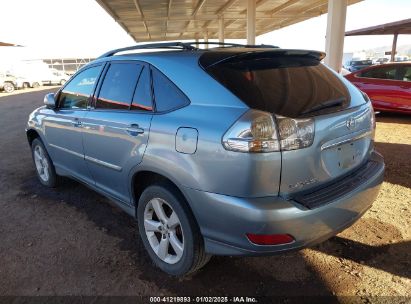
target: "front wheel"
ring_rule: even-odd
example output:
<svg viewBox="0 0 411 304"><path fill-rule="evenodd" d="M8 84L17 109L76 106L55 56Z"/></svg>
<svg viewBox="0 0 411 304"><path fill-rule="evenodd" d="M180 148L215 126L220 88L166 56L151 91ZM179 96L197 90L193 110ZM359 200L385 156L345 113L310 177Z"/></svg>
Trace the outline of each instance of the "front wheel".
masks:
<svg viewBox="0 0 411 304"><path fill-rule="evenodd" d="M138 204L137 213L139 232L144 245L154 263L161 269L167 273L176 276L182 276L196 271L205 265L211 257L205 253L203 240L198 227L190 210L181 194L168 184L156 184L146 188L142 194Z"/></svg>
<svg viewBox="0 0 411 304"><path fill-rule="evenodd" d="M54 187L57 185L58 177L56 174L54 166L41 140L37 138L33 140L31 147L33 160L36 168L36 172L39 179L42 184L49 187Z"/></svg>
<svg viewBox="0 0 411 304"><path fill-rule="evenodd" d="M6 82L6 84L5 82L3 88L6 93L12 93L15 89L14 85L10 83Z"/></svg>
<svg viewBox="0 0 411 304"><path fill-rule="evenodd" d="M67 80L63 79L61 80L60 81L60 85L63 85L67 82L65 81Z"/></svg>
<svg viewBox="0 0 411 304"><path fill-rule="evenodd" d="M37 88L41 86L40 85L38 82L34 82L32 85L33 88Z"/></svg>

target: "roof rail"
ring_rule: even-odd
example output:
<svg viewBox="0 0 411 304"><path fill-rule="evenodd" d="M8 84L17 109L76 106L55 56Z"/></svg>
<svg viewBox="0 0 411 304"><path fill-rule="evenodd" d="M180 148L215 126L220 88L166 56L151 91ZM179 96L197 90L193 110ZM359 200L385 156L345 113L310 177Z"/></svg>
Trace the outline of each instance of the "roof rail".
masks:
<svg viewBox="0 0 411 304"><path fill-rule="evenodd" d="M214 42L200 42L192 41L190 42L175 42L153 43L143 44L111 50L111 51L105 53L97 58L98 59L112 56L117 53L127 51L133 50L148 49L179 49L183 50L194 51L199 50L199 48L192 46L196 44L209 45L219 45L225 47L233 47L256 48L278 48L277 46L260 44L262 45L247 45L234 43Z"/></svg>
<svg viewBox="0 0 411 304"><path fill-rule="evenodd" d="M110 51L105 53L97 58L98 59L112 56L117 53L125 51L133 50L146 49L156 49L160 48L169 49L174 49L191 50L189 51L197 50L197 48L189 44L180 42L167 42L165 43L153 43L138 45L116 49Z"/></svg>
<svg viewBox="0 0 411 304"><path fill-rule="evenodd" d="M261 44L262 45L251 45L234 43L216 42L200 42L193 41L189 42L184 42L184 44L191 45L197 44L206 45L220 45L224 47L235 47L254 48L278 48L278 46Z"/></svg>

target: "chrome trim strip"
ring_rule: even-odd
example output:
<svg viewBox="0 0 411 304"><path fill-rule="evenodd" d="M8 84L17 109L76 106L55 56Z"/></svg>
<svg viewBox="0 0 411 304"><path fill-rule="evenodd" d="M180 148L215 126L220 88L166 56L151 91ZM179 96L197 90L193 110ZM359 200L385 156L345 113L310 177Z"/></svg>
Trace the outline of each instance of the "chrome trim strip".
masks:
<svg viewBox="0 0 411 304"><path fill-rule="evenodd" d="M122 171L122 167L106 162L100 160L89 156L85 156L85 158L86 160L102 166L118 171Z"/></svg>
<svg viewBox="0 0 411 304"><path fill-rule="evenodd" d="M362 130L353 134L357 134L355 135L345 139L341 140L337 142L329 143L327 143L321 146L321 151L331 148L335 147L348 143L355 141L368 136L371 136L372 132L373 131L368 130L364 132L364 130Z"/></svg>
<svg viewBox="0 0 411 304"><path fill-rule="evenodd" d="M84 155L73 151L59 146L52 144L50 144L48 145L52 147L68 153L81 158L84 159Z"/></svg>

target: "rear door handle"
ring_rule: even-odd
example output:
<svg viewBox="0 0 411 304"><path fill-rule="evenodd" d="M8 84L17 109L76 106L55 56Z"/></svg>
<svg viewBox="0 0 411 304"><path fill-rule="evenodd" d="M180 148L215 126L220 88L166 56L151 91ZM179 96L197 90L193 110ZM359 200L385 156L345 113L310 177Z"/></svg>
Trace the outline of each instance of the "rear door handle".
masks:
<svg viewBox="0 0 411 304"><path fill-rule="evenodd" d="M130 126L126 128L126 132L131 136L137 136L144 133L144 129L139 127L139 125L137 124L131 124Z"/></svg>

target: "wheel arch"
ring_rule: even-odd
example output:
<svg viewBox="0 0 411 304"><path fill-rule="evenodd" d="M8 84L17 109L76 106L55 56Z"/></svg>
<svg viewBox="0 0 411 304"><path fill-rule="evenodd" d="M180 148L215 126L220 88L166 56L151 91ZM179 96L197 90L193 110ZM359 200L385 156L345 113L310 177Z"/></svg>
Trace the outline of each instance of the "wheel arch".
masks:
<svg viewBox="0 0 411 304"><path fill-rule="evenodd" d="M26 134L29 145L31 146L34 139L39 138L42 142L47 150L49 149L48 142L46 139L44 134L41 129L39 129L34 127L30 127L26 129ZM49 154L49 151L48 152Z"/></svg>
<svg viewBox="0 0 411 304"><path fill-rule="evenodd" d="M190 210L194 219L198 226L198 223L187 197L182 189L174 179L164 172L158 172L157 170L147 169L143 169L133 173L131 177L131 195L135 208L135 212L137 211L138 203L140 197L144 190L149 186L157 183L161 183L166 184L172 187L177 193Z"/></svg>
<svg viewBox="0 0 411 304"><path fill-rule="evenodd" d="M29 129L27 130L26 131L27 140L28 140L30 146L31 146L33 141L35 140L33 139L39 138L43 141L39 133L40 132L38 132L34 129Z"/></svg>

